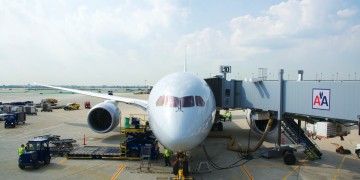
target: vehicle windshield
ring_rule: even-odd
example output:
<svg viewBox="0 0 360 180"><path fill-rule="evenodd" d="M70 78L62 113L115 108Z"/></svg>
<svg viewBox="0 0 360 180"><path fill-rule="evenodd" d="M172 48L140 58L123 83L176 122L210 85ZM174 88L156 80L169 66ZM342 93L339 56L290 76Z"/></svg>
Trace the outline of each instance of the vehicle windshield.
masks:
<svg viewBox="0 0 360 180"><path fill-rule="evenodd" d="M41 144L41 142L29 142L31 143L27 143L27 148L26 146L27 150L32 151L36 151L40 150Z"/></svg>

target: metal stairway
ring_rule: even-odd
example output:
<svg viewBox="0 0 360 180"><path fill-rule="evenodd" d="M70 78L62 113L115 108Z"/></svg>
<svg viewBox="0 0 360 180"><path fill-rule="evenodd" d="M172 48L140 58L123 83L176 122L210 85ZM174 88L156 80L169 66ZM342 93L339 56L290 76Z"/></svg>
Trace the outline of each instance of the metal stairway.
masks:
<svg viewBox="0 0 360 180"><path fill-rule="evenodd" d="M313 160L316 159L321 159L322 154L319 149L319 148L314 141L313 141L306 136L304 131L300 128L299 128L297 123L294 120L294 119L287 118L280 122L283 129L286 134L285 134L293 144L299 144L303 143L306 145L305 149L305 153L309 158Z"/></svg>

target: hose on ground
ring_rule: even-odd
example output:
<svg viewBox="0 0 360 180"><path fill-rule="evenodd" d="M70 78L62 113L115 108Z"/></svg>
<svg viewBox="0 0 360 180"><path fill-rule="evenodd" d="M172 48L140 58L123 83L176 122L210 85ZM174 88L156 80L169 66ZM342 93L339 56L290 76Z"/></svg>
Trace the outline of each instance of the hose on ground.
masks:
<svg viewBox="0 0 360 180"><path fill-rule="evenodd" d="M248 147L244 147L238 146L239 147L234 147L235 139L234 137L230 135L211 134L210 133L208 137L211 138L229 138L230 140L230 141L227 146L228 149L232 151L243 153L246 153L255 152L262 144L270 131L270 129L273 123L273 119L271 117L268 122L265 130L262 136L256 146L252 148Z"/></svg>

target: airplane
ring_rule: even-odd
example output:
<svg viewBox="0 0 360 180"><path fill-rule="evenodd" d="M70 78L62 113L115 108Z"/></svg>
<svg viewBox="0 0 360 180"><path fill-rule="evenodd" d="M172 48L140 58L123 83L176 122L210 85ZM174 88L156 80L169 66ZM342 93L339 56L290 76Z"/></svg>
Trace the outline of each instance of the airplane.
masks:
<svg viewBox="0 0 360 180"><path fill-rule="evenodd" d="M190 73L186 72L178 72L166 76L159 80L154 86L149 96L148 101L136 99L108 95L48 85L44 85L35 83L37 85L101 98L108 100L96 105L89 111L87 120L89 126L94 132L101 133L106 133L111 131L117 127L121 118L121 112L117 105L120 102L139 107L148 112L149 120L149 124L155 136L162 145L170 150L179 153L183 153L195 147L204 141L212 127L215 118L216 110L216 102L212 91L205 81Z"/></svg>

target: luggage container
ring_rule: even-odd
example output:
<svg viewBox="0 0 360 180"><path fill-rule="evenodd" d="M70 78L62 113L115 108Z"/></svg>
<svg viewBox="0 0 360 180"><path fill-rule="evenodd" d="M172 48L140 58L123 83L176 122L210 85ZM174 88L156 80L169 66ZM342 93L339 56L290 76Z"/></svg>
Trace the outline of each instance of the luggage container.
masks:
<svg viewBox="0 0 360 180"><path fill-rule="evenodd" d="M11 113L11 107L13 106L8 105L4 105L3 108L3 112L5 113L9 113L7 114Z"/></svg>
<svg viewBox="0 0 360 180"><path fill-rule="evenodd" d="M12 112L24 112L24 106L13 106L12 108Z"/></svg>
<svg viewBox="0 0 360 180"><path fill-rule="evenodd" d="M41 112L52 112L52 107L49 105L51 104L45 103L42 104L42 108Z"/></svg>
<svg viewBox="0 0 360 180"><path fill-rule="evenodd" d="M28 115L37 115L36 107L34 106L25 106L25 113Z"/></svg>
<svg viewBox="0 0 360 180"><path fill-rule="evenodd" d="M18 125L20 123L25 124L26 119L26 115L25 112L17 112L13 114L15 115L15 117L17 120L16 124Z"/></svg>

